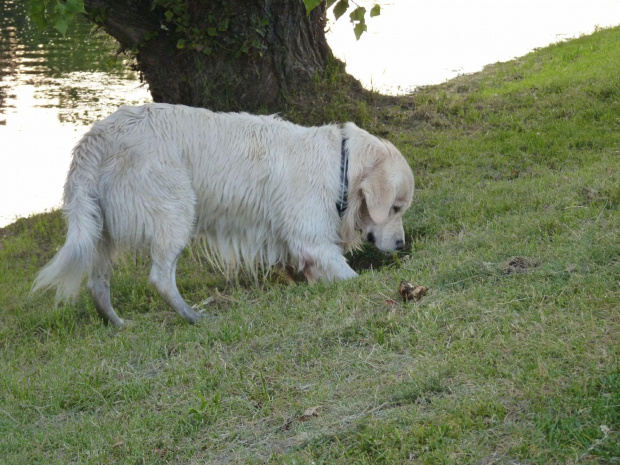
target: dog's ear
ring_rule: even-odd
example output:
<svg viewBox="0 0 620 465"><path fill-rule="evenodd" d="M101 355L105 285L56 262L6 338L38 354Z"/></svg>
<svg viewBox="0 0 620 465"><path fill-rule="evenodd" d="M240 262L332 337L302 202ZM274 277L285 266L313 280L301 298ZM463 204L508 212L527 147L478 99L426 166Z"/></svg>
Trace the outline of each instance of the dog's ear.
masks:
<svg viewBox="0 0 620 465"><path fill-rule="evenodd" d="M370 217L375 224L381 225L387 222L392 207L396 197L396 190L385 168L381 165L364 174L360 186Z"/></svg>

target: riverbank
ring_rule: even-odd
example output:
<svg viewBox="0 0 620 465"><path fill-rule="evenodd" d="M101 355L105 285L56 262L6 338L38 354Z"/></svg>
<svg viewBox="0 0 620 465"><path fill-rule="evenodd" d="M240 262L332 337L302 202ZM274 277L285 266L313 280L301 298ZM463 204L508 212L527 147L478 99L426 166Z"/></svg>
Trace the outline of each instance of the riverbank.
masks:
<svg viewBox="0 0 620 465"><path fill-rule="evenodd" d="M120 315L134 323L123 331L103 326L84 291L74 304L54 308L52 294L27 295L35 274L63 241L64 225L59 212L22 219L0 231L0 454L6 464L39 463L369 463L537 463L613 463L620 460L620 313L620 244L617 239L620 223L620 27L542 49L517 60L488 67L484 71L420 90L411 96L342 107L337 95L313 117L324 120L354 119L370 131L392 140L409 160L416 175L415 203L404 218L410 251L389 260L365 250L351 259L362 276L349 282L312 285L268 282L257 285L243 278L231 284L206 264L186 254L180 263L177 280L182 294L214 318L190 327L170 311L147 283L148 264L142 257L127 257L119 263L112 283L113 300ZM401 303L397 289L401 279L430 287L420 302Z"/></svg>

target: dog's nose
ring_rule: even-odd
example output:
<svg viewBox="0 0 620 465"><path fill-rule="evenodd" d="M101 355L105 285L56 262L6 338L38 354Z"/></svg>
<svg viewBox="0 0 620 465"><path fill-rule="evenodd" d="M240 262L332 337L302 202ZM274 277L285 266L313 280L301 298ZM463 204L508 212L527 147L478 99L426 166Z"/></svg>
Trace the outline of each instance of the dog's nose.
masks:
<svg viewBox="0 0 620 465"><path fill-rule="evenodd" d="M402 240L397 240L395 244L395 249L398 250L403 250L405 247L405 242Z"/></svg>
<svg viewBox="0 0 620 465"><path fill-rule="evenodd" d="M373 233L371 232L370 231L367 235L367 239L370 243L375 244L376 240L376 239Z"/></svg>

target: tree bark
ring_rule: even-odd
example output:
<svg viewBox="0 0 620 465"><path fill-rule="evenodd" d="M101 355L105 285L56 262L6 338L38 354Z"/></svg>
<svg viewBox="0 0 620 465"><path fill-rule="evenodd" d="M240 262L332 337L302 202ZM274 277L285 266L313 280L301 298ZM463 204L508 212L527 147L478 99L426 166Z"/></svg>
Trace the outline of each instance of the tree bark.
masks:
<svg viewBox="0 0 620 465"><path fill-rule="evenodd" d="M328 65L336 63L325 37L325 10L322 5L307 16L303 0L85 0L86 9L92 19L119 42L124 49L137 51L138 68L149 85L154 102L178 103L221 111L273 112L281 110L288 96L313 92L313 78L322 76Z"/></svg>

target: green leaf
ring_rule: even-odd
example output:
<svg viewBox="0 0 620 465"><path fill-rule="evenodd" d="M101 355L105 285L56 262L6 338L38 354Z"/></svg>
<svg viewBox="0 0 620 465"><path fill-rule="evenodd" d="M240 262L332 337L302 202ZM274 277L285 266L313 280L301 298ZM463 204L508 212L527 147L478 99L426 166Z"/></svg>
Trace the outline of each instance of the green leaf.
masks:
<svg viewBox="0 0 620 465"><path fill-rule="evenodd" d="M83 0L66 0L65 5L66 3L66 12L69 13L85 13L84 4Z"/></svg>
<svg viewBox="0 0 620 465"><path fill-rule="evenodd" d="M379 4L375 4L370 11L370 17L380 16L381 8Z"/></svg>
<svg viewBox="0 0 620 465"><path fill-rule="evenodd" d="M349 15L350 17L351 22L364 22L364 16L367 10L363 7L358 7Z"/></svg>
<svg viewBox="0 0 620 465"><path fill-rule="evenodd" d="M183 39L179 39L177 43L177 48L180 49L184 49L185 47L185 40Z"/></svg>
<svg viewBox="0 0 620 465"><path fill-rule="evenodd" d="M228 30L229 23L229 19L227 18L226 18L225 19L218 23L218 30L222 32L224 32Z"/></svg>
<svg viewBox="0 0 620 465"><path fill-rule="evenodd" d="M322 0L304 0L304 2L306 9L308 15L317 7L321 4Z"/></svg>
<svg viewBox="0 0 620 465"><path fill-rule="evenodd" d="M47 28L48 24L47 20L45 16L45 5L44 0L30 0L30 6L29 15L34 22L41 31Z"/></svg>
<svg viewBox="0 0 620 465"><path fill-rule="evenodd" d="M69 25L73 18L73 14L64 14L60 16L54 21L53 27L59 31L62 35L65 35Z"/></svg>
<svg viewBox="0 0 620 465"><path fill-rule="evenodd" d="M45 5L44 0L30 0L30 12L44 12L45 9Z"/></svg>
<svg viewBox="0 0 620 465"><path fill-rule="evenodd" d="M170 21L174 18L174 13L170 10L166 10L164 14L167 20Z"/></svg>
<svg viewBox="0 0 620 465"><path fill-rule="evenodd" d="M338 20L346 11L349 7L349 5L348 0L340 0L335 6L333 12L336 20Z"/></svg>
<svg viewBox="0 0 620 465"><path fill-rule="evenodd" d="M356 35L356 40L359 40L361 36L367 29L365 22L360 22L355 25L354 29L355 37Z"/></svg>
<svg viewBox="0 0 620 465"><path fill-rule="evenodd" d="M328 9L337 1L335 0L327 0L326 3L326 9Z"/></svg>
<svg viewBox="0 0 620 465"><path fill-rule="evenodd" d="M55 14L56 14L59 16L64 16L66 10L66 6L65 4L60 2L61 1L57 1L55 5L53 10Z"/></svg>
<svg viewBox="0 0 620 465"><path fill-rule="evenodd" d="M217 36L217 29L214 27L210 27L208 28L207 29L207 34L212 37Z"/></svg>
<svg viewBox="0 0 620 465"><path fill-rule="evenodd" d="M48 24L43 12L31 12L30 15L31 18L39 29L39 30L43 30L47 28Z"/></svg>

